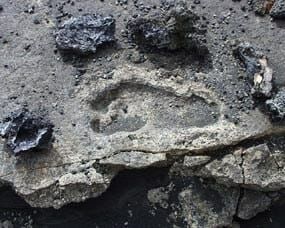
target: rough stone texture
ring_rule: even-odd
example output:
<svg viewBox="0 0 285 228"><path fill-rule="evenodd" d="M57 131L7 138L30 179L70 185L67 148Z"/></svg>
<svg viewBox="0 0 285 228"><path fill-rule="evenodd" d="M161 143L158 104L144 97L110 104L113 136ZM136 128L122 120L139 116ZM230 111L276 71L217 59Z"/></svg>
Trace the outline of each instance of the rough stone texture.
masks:
<svg viewBox="0 0 285 228"><path fill-rule="evenodd" d="M203 165L207 163L211 160L211 157L209 156L185 156L184 159L183 165L186 167L194 167Z"/></svg>
<svg viewBox="0 0 285 228"><path fill-rule="evenodd" d="M249 190L244 190L243 194L239 203L237 214L238 217L242 219L249 219L253 217L259 213L264 211L268 209L271 205L272 201L270 197L268 197L265 193Z"/></svg>
<svg viewBox="0 0 285 228"><path fill-rule="evenodd" d="M283 0L275 0L275 2L271 10L270 14L273 18L280 19L284 19L285 17L285 1Z"/></svg>
<svg viewBox="0 0 285 228"><path fill-rule="evenodd" d="M250 148L244 151L243 159L244 159L243 165L244 173L244 184L254 189L260 190L261 189L269 191L273 191L278 190L285 188L285 173L284 160L285 158L283 153L277 153L271 152L266 144L262 144L255 147Z"/></svg>
<svg viewBox="0 0 285 228"><path fill-rule="evenodd" d="M274 121L280 121L284 120L285 116L285 88L282 88L273 98L266 101L266 105L269 112L270 112L271 116Z"/></svg>
<svg viewBox="0 0 285 228"><path fill-rule="evenodd" d="M230 154L226 155L221 159L217 159L206 165L199 171L199 175L200 175L204 177L210 177L215 178L218 183L221 183L225 185L230 186L238 184L243 184L243 171L241 166L242 164L242 159L240 155L241 151L237 151L233 154Z"/></svg>
<svg viewBox="0 0 285 228"><path fill-rule="evenodd" d="M148 167L154 165L158 165L159 163L166 162L167 160L166 155L162 153L160 155L159 153L155 154L149 154L141 152L132 151L130 152L126 152L115 155L105 159L101 159L100 164L101 164L124 166L128 168L143 168Z"/></svg>
<svg viewBox="0 0 285 228"><path fill-rule="evenodd" d="M69 19L60 26L56 35L56 39L57 47L62 50L67 51L83 54L96 53L98 47L104 44L112 42L115 40L114 34L115 32L115 22L114 18L110 17L104 17L100 15L91 14L88 14L75 18L74 17Z"/></svg>
<svg viewBox="0 0 285 228"><path fill-rule="evenodd" d="M184 218L187 222L187 227L224 227L232 225L232 218L236 211L239 195L239 189L229 188L224 188L214 184L206 185L198 181L196 181L185 190L179 194L179 200L182 207Z"/></svg>
<svg viewBox="0 0 285 228"><path fill-rule="evenodd" d="M284 134L284 123L273 124L268 115L259 108L265 104L259 104L252 96L246 73L233 56L231 44L233 40L246 41L261 49L266 55L274 72L274 78L277 88L284 86L285 57L280 47L284 46L284 30L267 17L257 17L252 13L243 10L247 3L215 0L201 2L192 7L192 1L185 2L188 9L208 24L207 32L197 37L208 50L208 61L203 61L187 52L147 52L142 48L135 48L125 36L126 22L132 16L151 17L147 12L148 7L135 6L133 2L126 6L116 5L114 1L98 1L88 0L76 1L74 6L70 3L57 0L25 1L3 1L3 9L0 13L1 48L0 53L1 66L0 101L0 119L2 120L15 110L25 107L32 111L44 109L55 126L53 149L35 154L27 154L16 158L5 151L5 140L0 140L0 182L10 186L32 206L58 208L73 202L80 202L92 197L96 197L107 191L111 182L118 172L128 168L132 172L143 167L156 166L160 167L184 160L186 169L193 169L201 179L193 182L183 178L183 189L179 189L181 206L187 225L204 224L211 226L222 225L231 225L232 219L236 212L239 189L238 185L260 191L279 190L284 188L282 151L253 148L261 141L266 140L272 134ZM57 51L54 34L67 16L62 16L62 11L76 19L86 13L92 14L99 11L103 15L113 14L116 21L116 35L118 47L107 47L90 58L80 58L72 56L62 56ZM116 195L120 205L126 203L126 195L140 195L131 188L122 194ZM186 167L193 162L192 156L211 156L211 161L197 161L198 166ZM263 68L262 77L268 72L266 59L257 59ZM144 5L160 7L160 3L155 0L144 0ZM178 200L169 192L170 206L177 205ZM220 184L203 184L208 179L217 179ZM129 56L135 56L138 52L141 60L135 61L130 60ZM194 210L210 213L209 220ZM152 188L159 188L163 184L159 183ZM245 181L241 181L240 170ZM235 184L234 188L224 187ZM243 153L235 153L240 148ZM193 214L194 221L188 216ZM219 171L219 165L225 168ZM196 203L191 203L192 197ZM198 34L199 29L193 34Z"/></svg>

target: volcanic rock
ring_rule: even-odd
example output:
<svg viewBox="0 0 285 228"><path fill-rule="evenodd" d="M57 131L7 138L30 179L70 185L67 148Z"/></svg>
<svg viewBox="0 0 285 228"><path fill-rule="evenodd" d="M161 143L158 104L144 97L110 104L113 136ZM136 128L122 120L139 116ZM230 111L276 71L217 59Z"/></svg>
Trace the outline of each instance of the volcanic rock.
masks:
<svg viewBox="0 0 285 228"><path fill-rule="evenodd" d="M2 137L7 139L6 143L8 148L15 154L13 155L18 155L23 152L34 150L38 150L49 149L52 138L53 129L53 125L47 120L41 117L34 116L26 111L21 112L12 114L11 116L5 119L3 125L0 129L0 134Z"/></svg>
<svg viewBox="0 0 285 228"><path fill-rule="evenodd" d="M199 17L185 6L184 4L179 3L174 7L165 12L157 12L156 14L149 16L140 16L135 18L128 21L127 27L130 33L130 39L137 44L142 47L147 47L159 49L163 49L171 51L178 50L189 50L193 52L195 51L195 54L205 55L209 51L205 45L206 40L205 37L206 29L202 28L199 22Z"/></svg>
<svg viewBox="0 0 285 228"><path fill-rule="evenodd" d="M96 53L98 47L104 44L109 43L115 41L114 32L115 34L115 19L110 16L104 17L100 15L92 14L87 14L77 17L73 17L66 21L60 26L56 35L56 41L57 47L61 50L65 51L69 51L81 54Z"/></svg>

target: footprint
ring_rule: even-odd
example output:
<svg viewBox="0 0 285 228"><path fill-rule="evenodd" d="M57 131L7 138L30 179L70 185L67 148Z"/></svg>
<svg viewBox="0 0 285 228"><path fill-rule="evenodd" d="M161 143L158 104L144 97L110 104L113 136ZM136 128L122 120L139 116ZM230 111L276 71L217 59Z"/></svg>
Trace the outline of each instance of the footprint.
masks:
<svg viewBox="0 0 285 228"><path fill-rule="evenodd" d="M128 80L130 81L116 83L115 85L109 86L99 93L92 101L92 109L96 112L91 124L95 132L107 135L111 135L118 132L134 132L143 128L174 129L187 129L191 127L202 127L213 124L218 121L219 111L219 106L213 102L209 102L204 98L195 94L185 95L177 94L174 89L166 89L165 87L155 86L148 83L142 83Z"/></svg>

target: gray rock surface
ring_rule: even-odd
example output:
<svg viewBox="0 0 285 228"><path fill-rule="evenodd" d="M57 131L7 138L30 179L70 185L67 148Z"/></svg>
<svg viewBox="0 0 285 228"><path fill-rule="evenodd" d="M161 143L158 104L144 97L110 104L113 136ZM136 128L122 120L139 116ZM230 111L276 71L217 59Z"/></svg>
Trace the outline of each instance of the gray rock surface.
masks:
<svg viewBox="0 0 285 228"><path fill-rule="evenodd" d="M214 184L205 185L199 181L195 182L186 189L179 194L179 201L183 209L182 213L186 222L187 222L187 227L224 227L232 225L232 218L235 213L238 202L239 194L239 190L232 188L224 188Z"/></svg>
<svg viewBox="0 0 285 228"><path fill-rule="evenodd" d="M259 213L260 212L262 212L266 210L271 206L272 202L271 198L266 195L265 193L249 190L244 190L243 194L239 203L237 214L238 217L242 219L249 219L253 217Z"/></svg>
<svg viewBox="0 0 285 228"><path fill-rule="evenodd" d="M181 204L181 208L173 211L173 218L178 210L189 227L205 227L230 226L238 206L240 188L266 192L284 190L284 149L281 145L285 138L274 144L270 137L274 135L283 135L285 130L283 122L274 123L263 109L264 103L262 99L258 102L252 95L252 89L243 66L239 65L233 53L233 40L246 41L261 49L267 58L255 57L254 61L259 66L251 81L266 97L270 97L273 68L276 86L278 90L285 85L284 68L285 55L280 49L284 44L284 30L267 17L256 17L255 13L243 12L248 3L216 0L206 1L191 8L192 2L186 1L187 12L191 9L190 19L199 27L193 34L187 30L191 42L198 40L207 50L206 61L178 50L185 46L169 40L172 52L152 49L147 51L130 43L126 35L126 24L130 16L151 19L150 7L139 7L132 3L125 7L114 2L86 0L76 2L75 6L58 0L24 1L4 2L0 17L1 26L0 73L0 121L16 110L26 107L33 112L45 110L48 118L54 125L54 141L51 149L16 157L7 151L7 142L0 139L0 182L11 187L32 206L44 208L49 207L59 208L72 202L80 202L100 195L108 189L112 180L124 169L141 169L155 166L159 168L176 164L176 170L183 172L181 183L185 183L173 202L172 188L167 189L167 193L156 202L154 190L149 193L149 199L156 204L162 200L164 207ZM100 26L105 23L102 17L97 31L85 27L85 19L92 22L92 27L97 19L92 16L85 18L83 14L93 15L95 11L107 15L114 14L106 31ZM87 58L65 55L57 52L57 47L83 53L96 51L96 56ZM113 40L116 35L118 47L108 47L97 53L97 46L106 40ZM251 217L257 212L255 201L247 203L242 201L250 211L240 216ZM195 18L199 16L208 25L207 33L203 32ZM159 1L145 0L145 4L164 10ZM281 116L283 107L277 96L271 100L280 108ZM136 55L143 56L143 61L133 61L128 57ZM67 34L71 35L66 44L62 38ZM102 33L97 40L89 37L98 35L98 29ZM156 23L171 23L164 18ZM83 19L83 28L76 23ZM117 28L113 34L114 18ZM159 38L165 40L166 32ZM75 22L75 31L70 29ZM71 19L67 20L67 15L72 15ZM53 35L58 32L57 39Z"/></svg>

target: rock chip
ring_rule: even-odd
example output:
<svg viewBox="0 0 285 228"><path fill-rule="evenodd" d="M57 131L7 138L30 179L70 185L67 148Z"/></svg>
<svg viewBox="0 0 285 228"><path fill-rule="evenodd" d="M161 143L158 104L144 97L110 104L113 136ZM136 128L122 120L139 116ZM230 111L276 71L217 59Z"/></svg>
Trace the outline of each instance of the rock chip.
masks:
<svg viewBox="0 0 285 228"><path fill-rule="evenodd" d="M23 152L35 150L49 149L51 144L53 129L53 125L50 121L45 119L42 117L36 116L32 114L25 110L18 113L14 113L3 121L2 127L0 127L0 134L2 137L7 139L6 143L8 148L15 154L13 155L18 155Z"/></svg>
<svg viewBox="0 0 285 228"><path fill-rule="evenodd" d="M115 32L115 19L110 16L104 17L100 15L92 14L87 14L77 17L73 17L68 20L61 25L58 30L56 34L56 42L57 46L60 50L69 51L76 53L82 54L95 53L98 47L104 44L112 42L115 40L114 34Z"/></svg>
<svg viewBox="0 0 285 228"><path fill-rule="evenodd" d="M152 165L156 165L159 163L168 161L167 160L166 155L162 153L153 154L149 153L145 153L136 151L132 151L130 152L126 152L120 153L105 159L103 159L99 162L102 164L114 165L118 165L127 167L132 168L144 168Z"/></svg>
<svg viewBox="0 0 285 228"><path fill-rule="evenodd" d="M265 193L257 191L249 190L244 190L243 195L239 203L237 214L238 217L242 219L249 219L257 215L257 214L266 210L270 207L272 202L271 198L266 195Z"/></svg>
<svg viewBox="0 0 285 228"><path fill-rule="evenodd" d="M225 155L222 159L217 159L208 164L200 170L199 174L203 177L211 177L215 178L217 182L228 186L232 186L238 184L242 184L243 182L243 177L241 164L242 162L240 154L239 156L239 151L238 151L234 154L229 154Z"/></svg>
<svg viewBox="0 0 285 228"><path fill-rule="evenodd" d="M194 167L198 166L203 165L211 160L211 157L209 156L185 156L184 159L183 165L187 167Z"/></svg>
<svg viewBox="0 0 285 228"><path fill-rule="evenodd" d="M268 66L268 62L267 57L260 52L255 49L250 43L245 42L238 45L238 47L234 50L234 54L242 61L246 68L246 72L252 84L252 94L257 97L264 97L268 98L271 97L273 87L272 83L273 77L273 73L272 69Z"/></svg>
<svg viewBox="0 0 285 228"><path fill-rule="evenodd" d="M285 88L282 88L273 98L266 101L266 105L269 112L270 112L271 116L274 121L280 121L284 120L285 114Z"/></svg>
<svg viewBox="0 0 285 228"><path fill-rule="evenodd" d="M273 18L280 19L284 19L285 17L285 1L283 0L276 0L271 10L270 14Z"/></svg>
<svg viewBox="0 0 285 228"><path fill-rule="evenodd" d="M233 217L236 211L239 195L239 188L226 188L222 186L215 184L205 184L195 179L192 185L191 185L181 192L180 193L178 198L182 208L184 218L188 225L187 227L231 227Z"/></svg>
<svg viewBox="0 0 285 228"><path fill-rule="evenodd" d="M204 35L207 31L201 27L198 21L199 17L191 11L182 3L178 3L172 8L165 12L156 12L156 14L149 16L142 17L142 16L132 19L128 21L127 28L129 31L131 40L137 44L142 47L147 47L159 49L163 49L171 51L184 49L185 50L196 50L195 54L205 55L208 51L204 43L206 42Z"/></svg>
<svg viewBox="0 0 285 228"><path fill-rule="evenodd" d="M285 158L283 154L275 152L271 152L269 148L266 144L260 144L260 145L252 147L244 151L243 154L244 185L248 187L256 190L271 191L276 191L285 188L285 167L281 165Z"/></svg>

